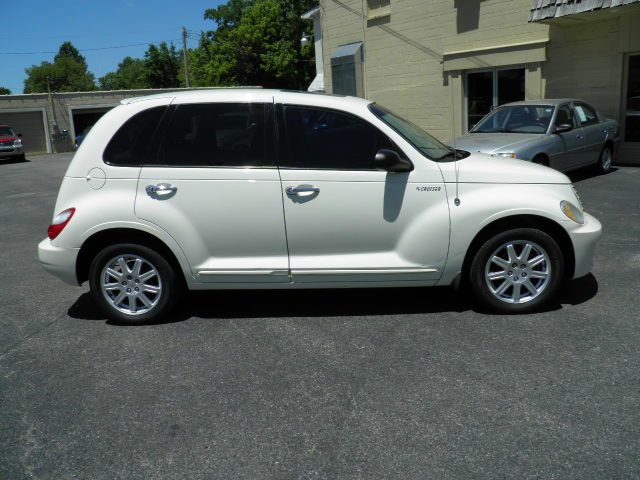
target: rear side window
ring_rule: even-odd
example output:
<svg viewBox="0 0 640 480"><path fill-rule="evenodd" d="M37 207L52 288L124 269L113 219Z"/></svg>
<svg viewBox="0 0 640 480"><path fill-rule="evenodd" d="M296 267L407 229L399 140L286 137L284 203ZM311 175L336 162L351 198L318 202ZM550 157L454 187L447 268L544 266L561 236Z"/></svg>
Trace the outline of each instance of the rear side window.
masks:
<svg viewBox="0 0 640 480"><path fill-rule="evenodd" d="M579 118L582 125L585 126L594 124L598 122L598 117L596 112L593 108L588 105L584 103L577 103L574 105L576 113Z"/></svg>
<svg viewBox="0 0 640 480"><path fill-rule="evenodd" d="M132 117L122 125L110 141L105 150L103 157L105 163L118 166L139 166L144 163L155 131L166 109L166 106L161 106L142 111Z"/></svg>
<svg viewBox="0 0 640 480"><path fill-rule="evenodd" d="M373 169L373 161L377 151L384 148L397 150L388 137L371 125L355 116L342 112L317 108L286 106L283 110L289 149L285 151L281 162L283 167L310 169L329 169L364 170Z"/></svg>
<svg viewBox="0 0 640 480"><path fill-rule="evenodd" d="M164 133L164 144L159 159L160 164L168 166L203 167L256 167L265 166L269 163L266 150L265 104L233 103L220 103L218 104L191 104L179 106Z"/></svg>

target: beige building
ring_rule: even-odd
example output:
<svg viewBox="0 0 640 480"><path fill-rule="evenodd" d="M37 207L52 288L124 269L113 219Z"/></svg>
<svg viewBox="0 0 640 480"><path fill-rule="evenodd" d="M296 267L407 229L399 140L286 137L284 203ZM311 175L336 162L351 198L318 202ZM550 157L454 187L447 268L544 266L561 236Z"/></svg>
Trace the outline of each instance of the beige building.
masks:
<svg viewBox="0 0 640 480"><path fill-rule="evenodd" d="M404 115L445 141L466 131L494 106L521 99L576 97L592 102L601 113L620 122L624 141L618 161L640 161L640 1L633 0L320 0L319 8L311 15L320 23L325 91L329 93L356 94L384 104Z"/></svg>

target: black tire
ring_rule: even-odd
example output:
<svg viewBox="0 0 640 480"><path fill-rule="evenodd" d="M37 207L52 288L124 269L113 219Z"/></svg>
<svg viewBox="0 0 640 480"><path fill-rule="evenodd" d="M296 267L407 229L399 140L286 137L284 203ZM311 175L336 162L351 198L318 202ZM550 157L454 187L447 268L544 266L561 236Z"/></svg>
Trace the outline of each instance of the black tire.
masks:
<svg viewBox="0 0 640 480"><path fill-rule="evenodd" d="M92 296L108 318L124 324L142 324L161 319L168 313L177 299L180 289L176 274L168 262L154 250L138 244L116 244L105 248L96 255L91 264L89 272L89 280ZM152 267L157 272L148 280L153 283L146 287L160 287L157 299L154 293L144 293L144 280L141 285L138 278L134 278L134 272L126 272L131 274L121 278L127 283L126 288L133 293L130 294L123 292L127 297L130 311L132 300L136 310L140 307L141 313L127 313L119 310L106 298L110 294L103 290L101 284L101 278L104 268L119 256L128 261L127 266L135 265L135 260L131 257L136 257L142 259L142 271L140 277L152 270L147 267ZM146 307L140 299L136 299L135 295L144 295L146 300L154 302L152 307ZM140 285L141 292L133 294L136 285ZM114 283L122 283L119 281L115 282L116 277L110 276ZM112 294L120 293L117 289ZM123 271L121 267L118 271Z"/></svg>
<svg viewBox="0 0 640 480"><path fill-rule="evenodd" d="M537 155L533 157L532 162L538 164L549 167L549 161L547 157L545 155L541 154L537 154Z"/></svg>
<svg viewBox="0 0 640 480"><path fill-rule="evenodd" d="M601 174L605 174L609 172L611 168L611 164L613 159L613 152L611 146L605 146L602 151L595 166L597 173Z"/></svg>
<svg viewBox="0 0 640 480"><path fill-rule="evenodd" d="M508 314L527 313L545 308L556 296L562 284L564 276L564 260L562 252L558 245L551 236L540 230L532 228L517 228L500 233L485 241L476 252L470 267L468 279L475 297L482 305L495 312ZM493 292L485 275L487 271L489 260L499 248L510 242L515 242L516 254L522 255L524 249L517 251L521 243L530 243L534 249L540 247L546 254L548 261L548 278L538 294L529 293L530 299L526 301L526 294L521 303L509 303ZM512 295L514 299L516 286L512 284L515 278L524 282L529 271L529 281L535 286L542 286L543 279L535 279L531 269L521 269L519 264L516 268L506 267L504 281L510 285L502 295L508 296ZM503 284L501 278L493 281L494 289L498 291ZM517 291L530 292L525 286L519 285ZM532 267L534 269L547 268L547 262L540 266Z"/></svg>
<svg viewBox="0 0 640 480"><path fill-rule="evenodd" d="M26 158L25 154L23 154L19 156L18 159L21 162L26 162Z"/></svg>

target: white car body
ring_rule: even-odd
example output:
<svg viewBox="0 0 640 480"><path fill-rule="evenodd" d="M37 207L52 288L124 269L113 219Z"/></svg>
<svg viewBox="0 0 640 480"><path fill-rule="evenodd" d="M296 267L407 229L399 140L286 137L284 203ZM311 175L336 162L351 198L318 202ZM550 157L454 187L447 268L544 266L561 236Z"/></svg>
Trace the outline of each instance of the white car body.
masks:
<svg viewBox="0 0 640 480"><path fill-rule="evenodd" d="M396 131L371 112L368 101L356 98L253 89L233 89L179 92L128 100L102 117L79 148L64 177L53 214L75 207L73 218L58 237L41 241L38 255L45 269L65 281L76 285L87 279L78 256L89 240L108 231L142 232L157 239L172 252L189 289L244 289L417 286L452 285L463 271L465 257L478 233L491 224L536 218L564 233L569 277L580 277L590 272L595 246L601 231L600 222L586 213L583 225L569 219L559 208L562 200L581 205L567 176L544 166L475 153L457 162L432 162ZM413 170L404 174L381 171L277 168L217 168L205 167L114 166L104 163L102 152L121 125L136 113L155 106L217 102L288 104L336 109L361 117L389 137L413 164ZM178 190L160 200L147 193L147 186L169 184ZM314 186L320 193L287 195L287 187Z"/></svg>

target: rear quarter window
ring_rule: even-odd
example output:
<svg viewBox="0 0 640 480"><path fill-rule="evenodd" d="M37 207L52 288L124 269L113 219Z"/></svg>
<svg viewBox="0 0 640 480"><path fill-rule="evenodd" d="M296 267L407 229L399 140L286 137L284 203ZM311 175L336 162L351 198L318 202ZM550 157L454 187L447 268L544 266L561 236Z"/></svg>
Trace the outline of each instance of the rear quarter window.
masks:
<svg viewBox="0 0 640 480"><path fill-rule="evenodd" d="M150 147L154 134L163 115L166 110L166 105L149 109L138 113L125 122L118 130L109 142L104 152L103 157L104 162L110 165L121 166L140 166L144 163Z"/></svg>

